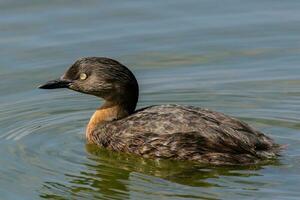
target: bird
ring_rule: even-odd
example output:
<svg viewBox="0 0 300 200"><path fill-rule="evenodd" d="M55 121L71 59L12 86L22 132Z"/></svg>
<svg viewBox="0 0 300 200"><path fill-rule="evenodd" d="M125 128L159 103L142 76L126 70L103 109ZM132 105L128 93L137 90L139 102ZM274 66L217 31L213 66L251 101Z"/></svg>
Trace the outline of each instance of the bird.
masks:
<svg viewBox="0 0 300 200"><path fill-rule="evenodd" d="M135 154L152 159L162 159L185 160L206 164L219 165L242 165L255 164L266 160L275 159L280 155L281 146L268 136L244 122L238 119L225 114L207 109L194 106L173 104L159 105L151 105L140 109L136 109L139 96L139 86L136 78L129 68L117 61L113 59L105 57L84 57L75 61L60 78L48 82L38 87L41 89L48 89L67 88L82 93L96 96L103 99L104 103L99 107L91 117L88 123L85 134L88 143L97 145L101 148L105 148L115 151Z"/></svg>

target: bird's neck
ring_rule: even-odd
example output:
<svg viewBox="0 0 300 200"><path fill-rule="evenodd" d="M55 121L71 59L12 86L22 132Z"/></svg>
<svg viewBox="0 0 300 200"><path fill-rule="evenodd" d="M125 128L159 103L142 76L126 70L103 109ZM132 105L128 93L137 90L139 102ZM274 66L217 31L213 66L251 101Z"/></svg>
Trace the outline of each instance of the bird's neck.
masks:
<svg viewBox="0 0 300 200"><path fill-rule="evenodd" d="M92 143L92 134L96 127L107 122L123 118L131 114L133 112L128 111L124 105L115 103L107 102L105 102L101 107L97 109L90 119L90 120L87 126L86 133L86 137L88 141Z"/></svg>

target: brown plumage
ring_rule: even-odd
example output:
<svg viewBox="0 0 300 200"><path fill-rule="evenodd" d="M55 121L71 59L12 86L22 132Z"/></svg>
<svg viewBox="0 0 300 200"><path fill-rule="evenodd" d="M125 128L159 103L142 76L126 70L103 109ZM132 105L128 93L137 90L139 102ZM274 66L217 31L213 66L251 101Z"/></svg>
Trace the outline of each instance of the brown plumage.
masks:
<svg viewBox="0 0 300 200"><path fill-rule="evenodd" d="M116 61L108 58L90 57L80 59L74 63L64 75L60 79L46 83L39 88L50 89L66 87L79 92L90 94L103 98L105 102L93 115L87 127L86 136L88 141L98 145L112 150L138 154L145 157L158 158L165 158L183 160L191 160L205 163L220 164L252 164L267 159L274 158L279 154L280 146L274 143L270 138L241 121L218 112L191 106L169 105L151 106L135 111L136 104L138 99L138 84L134 76L127 67Z"/></svg>

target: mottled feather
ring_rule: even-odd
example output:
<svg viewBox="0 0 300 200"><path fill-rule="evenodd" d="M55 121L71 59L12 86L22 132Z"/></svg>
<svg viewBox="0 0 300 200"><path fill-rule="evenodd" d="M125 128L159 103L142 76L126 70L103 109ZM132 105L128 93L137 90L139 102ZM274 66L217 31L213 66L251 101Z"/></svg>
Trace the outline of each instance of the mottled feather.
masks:
<svg viewBox="0 0 300 200"><path fill-rule="evenodd" d="M92 132L91 139L96 144L116 151L120 151L138 154L145 157L168 158L183 160L190 160L216 164L248 164L255 163L263 159L273 158L278 154L279 146L273 142L270 138L241 121L218 112L191 106L169 105L161 105L144 108L125 118L105 123L99 126Z"/></svg>

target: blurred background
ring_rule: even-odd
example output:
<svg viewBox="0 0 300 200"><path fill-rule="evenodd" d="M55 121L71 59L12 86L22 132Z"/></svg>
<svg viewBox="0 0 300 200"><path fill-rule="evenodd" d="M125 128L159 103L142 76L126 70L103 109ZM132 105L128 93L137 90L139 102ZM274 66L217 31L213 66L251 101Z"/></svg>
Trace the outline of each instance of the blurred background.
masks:
<svg viewBox="0 0 300 200"><path fill-rule="evenodd" d="M234 0L220 1L214 0L118 1L74 1L0 0L0 198L4 200L31 199L242 199L260 198L265 199L298 199L300 179L300 33L300 1L258 0L246 1ZM86 145L84 135L85 127L91 115L102 102L97 98L65 90L46 91L38 90L37 86L46 81L58 77L77 59L86 56L103 56L116 59L130 68L136 75L141 87L139 107L155 104L175 103L199 106L223 112L241 119L267 133L279 143L289 145L279 160L268 164L245 167L219 167L203 166L191 163L164 160L158 161L143 159L137 156L107 151Z"/></svg>

